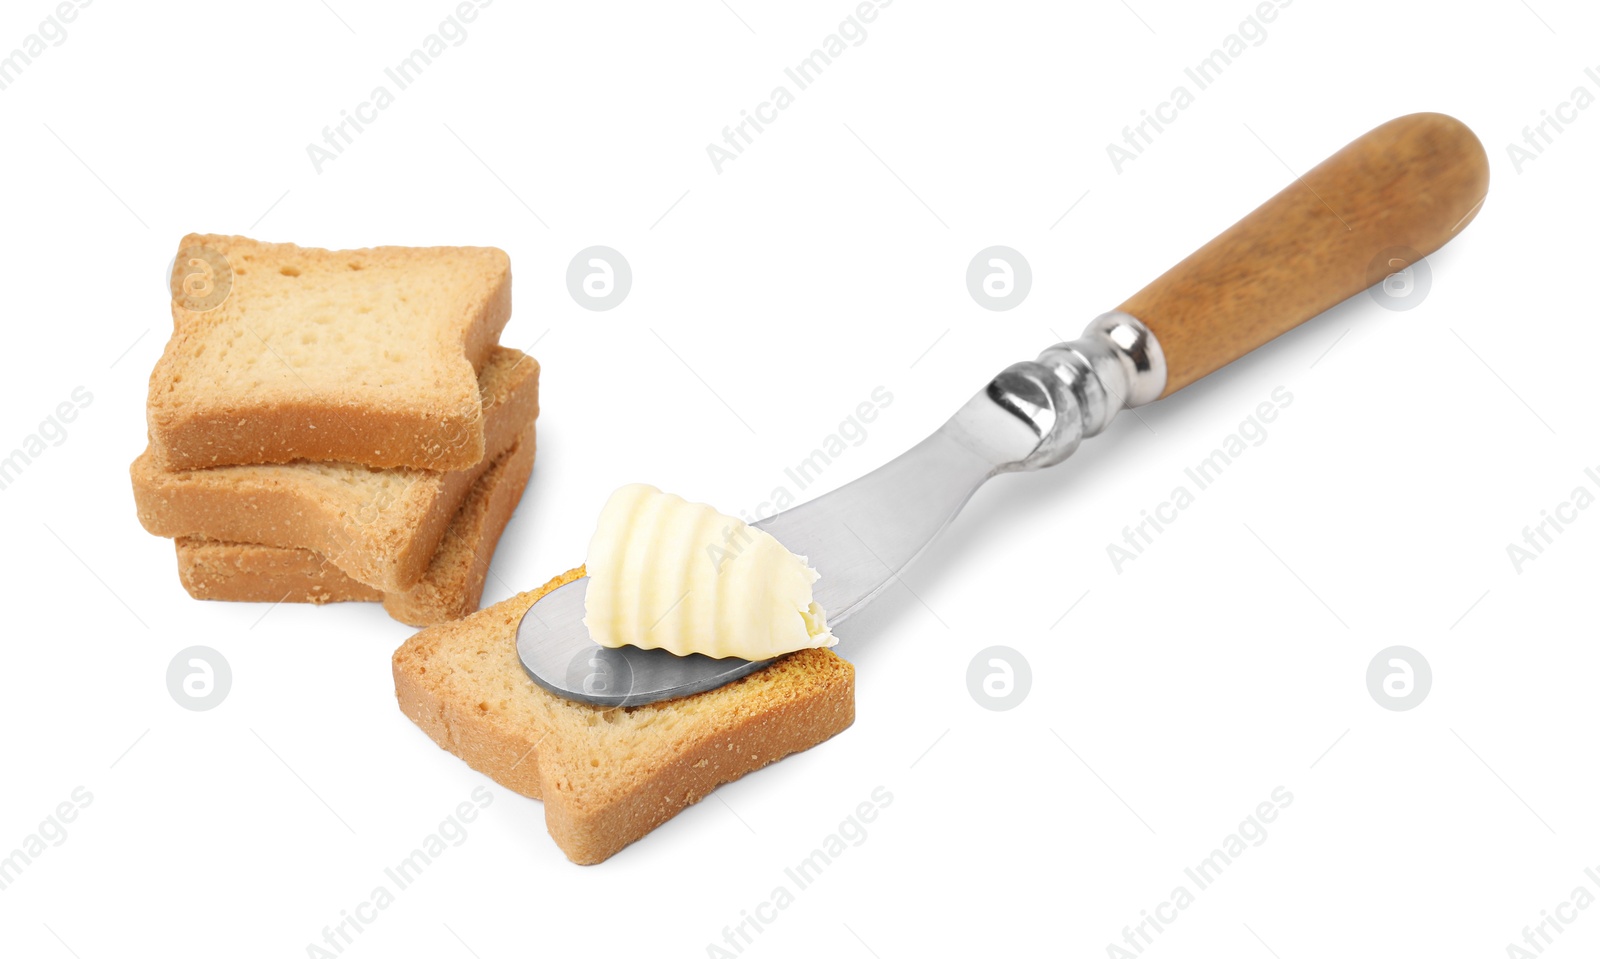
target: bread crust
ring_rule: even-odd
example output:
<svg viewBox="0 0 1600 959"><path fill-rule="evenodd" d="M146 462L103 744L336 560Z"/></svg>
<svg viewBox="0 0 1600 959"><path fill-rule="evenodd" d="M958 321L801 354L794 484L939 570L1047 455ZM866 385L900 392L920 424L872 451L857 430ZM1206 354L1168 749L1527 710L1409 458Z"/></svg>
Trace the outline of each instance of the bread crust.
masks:
<svg viewBox="0 0 1600 959"><path fill-rule="evenodd" d="M147 408L151 457L165 470L307 460L435 470L463 470L482 460L486 452L482 414L473 384L511 315L510 258L495 248L436 247L430 248L385 247L338 251L257 242L243 237L190 234L181 241L172 279L180 288L195 249L220 252L232 291L220 304L203 312L190 311L181 295L172 302L174 332L151 375ZM363 382L356 372L369 356L350 354L347 375L313 385L283 359L280 348L259 335L241 300L279 277L317 269L337 272L359 268L369 272L437 270L455 286L456 300L436 318L427 390L388 390ZM239 339L253 350L252 337L276 357L275 374L293 373L285 386L253 389L234 379L225 388L197 389L189 381L200 359L221 331L241 331ZM336 311L338 323L360 327L362 313L385 301L386 292L375 282L359 306L323 304L306 295L283 309Z"/></svg>
<svg viewBox="0 0 1600 959"><path fill-rule="evenodd" d="M194 599L248 602L324 604L334 602L379 602L385 593L352 579L312 550L225 542L182 536L174 541L180 581Z"/></svg>
<svg viewBox="0 0 1600 959"><path fill-rule="evenodd" d="M518 351L499 347L481 377L490 455L472 468L451 472L396 470L376 472L349 465L299 464L242 465L183 471L162 470L148 450L130 468L139 520L150 533L171 538L185 537L313 550L362 583L391 594L407 590L422 578L451 521L476 480L537 416L538 362Z"/></svg>
<svg viewBox="0 0 1600 959"><path fill-rule="evenodd" d="M356 581L313 550L224 542L186 537L175 540L180 580L195 599L276 603L381 602L394 619L418 627L454 620L477 610L494 550L525 489L535 458L535 430L531 428L477 480L447 530L423 577L406 591L387 593Z"/></svg>
<svg viewBox="0 0 1600 959"><path fill-rule="evenodd" d="M582 575L581 567L459 621L421 630L392 656L396 693L401 710L439 745L509 789L544 802L548 831L571 861L582 864L600 863L722 785L794 752L812 747L848 727L854 720L854 669L827 649L802 650L740 680L695 696L637 707L607 708L566 701L531 683L517 657L515 639L520 618L540 596Z"/></svg>

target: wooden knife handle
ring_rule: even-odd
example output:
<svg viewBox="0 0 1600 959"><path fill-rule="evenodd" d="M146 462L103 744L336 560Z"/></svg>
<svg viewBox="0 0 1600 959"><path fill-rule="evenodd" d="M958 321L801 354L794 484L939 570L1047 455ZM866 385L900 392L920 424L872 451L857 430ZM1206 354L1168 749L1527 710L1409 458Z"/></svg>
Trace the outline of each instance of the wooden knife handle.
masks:
<svg viewBox="0 0 1600 959"><path fill-rule="evenodd" d="M1486 196L1489 174L1486 152L1471 130L1455 118L1435 113L1419 113L1388 121L1346 146L1123 303L1120 308L1151 328L1165 356L1168 374L1164 397L1365 289L1402 265L1373 272L1378 255L1398 247L1417 259L1433 253L1475 217Z"/></svg>

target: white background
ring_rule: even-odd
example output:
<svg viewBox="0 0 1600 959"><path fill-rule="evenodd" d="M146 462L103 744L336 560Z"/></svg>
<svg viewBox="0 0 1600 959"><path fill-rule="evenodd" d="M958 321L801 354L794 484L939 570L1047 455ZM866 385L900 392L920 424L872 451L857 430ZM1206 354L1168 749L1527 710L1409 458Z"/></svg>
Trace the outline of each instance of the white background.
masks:
<svg viewBox="0 0 1600 959"><path fill-rule="evenodd" d="M853 3L495 4L320 175L305 152L452 10L450 2L293 1L269 4L94 3L1 94L6 311L0 449L10 451L80 385L94 400L1 496L7 547L0 853L9 852L80 785L93 802L0 896L8 953L35 956L301 956L485 779L428 741L395 707L388 656L411 632L371 605L318 608L192 602L178 585L171 546L137 524L125 469L143 446L146 378L170 330L164 272L184 232L238 233L307 245L482 244L509 251L517 280L506 344L530 348L544 366L538 466L496 557L486 603L580 562L594 514L614 486L640 479L732 511L753 508L878 385L894 402L805 497L886 461L930 431L992 373L1079 329L1339 146L1390 116L1435 109L1470 123L1488 148L1494 181L1481 216L1432 261L1432 293L1414 311L1388 312L1364 295L1089 442L1068 464L987 487L906 582L848 626L838 651L858 665L857 723L834 740L724 788L602 866L571 866L545 834L541 806L490 783L493 805L344 955L703 954L880 784L893 804L744 954L890 957L1023 951L1100 957L1280 785L1293 803L1144 953L1165 956L1501 955L1600 864L1593 755L1600 509L1589 509L1519 574L1505 550L1600 467L1592 397L1597 109L1589 109L1519 174L1505 150L1600 67L1600 14L1575 0L1295 3L1120 176L1105 151L1255 8L1251 2L895 3L720 176L705 152L853 10ZM1269 431L1120 575L1107 546L1281 385L1295 397ZM633 293L612 312L580 310L564 286L567 261L591 243L620 249L633 265ZM972 254L995 243L1016 247L1033 264L1033 291L1009 313L979 309L963 285ZM1381 710L1366 691L1367 662L1391 644L1415 646L1433 664L1432 694L1413 712ZM164 682L175 651L213 645L232 663L232 694L209 713L179 709ZM1032 663L1032 694L1008 713L978 708L964 678L975 652L998 642ZM34 31L53 5L19 0L0 12L0 52ZM1575 957L1600 949L1600 908L1588 909L1546 951Z"/></svg>

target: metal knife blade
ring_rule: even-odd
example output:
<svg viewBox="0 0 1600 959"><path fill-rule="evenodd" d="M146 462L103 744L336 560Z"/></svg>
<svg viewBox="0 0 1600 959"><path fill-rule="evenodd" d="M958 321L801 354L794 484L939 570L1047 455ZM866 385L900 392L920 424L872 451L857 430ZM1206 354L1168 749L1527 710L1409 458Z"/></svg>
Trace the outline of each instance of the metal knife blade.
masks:
<svg viewBox="0 0 1600 959"><path fill-rule="evenodd" d="M830 625L838 625L880 593L943 530L985 480L1031 454L1042 442L1037 427L986 389L933 434L896 459L837 490L753 524L808 561L821 574L812 595L827 613ZM702 692L757 670L769 662L693 655L680 657L661 649L603 648L591 640L583 623L586 579L579 579L545 595L525 615L518 629L518 653L535 683L562 697L608 706L636 705Z"/></svg>

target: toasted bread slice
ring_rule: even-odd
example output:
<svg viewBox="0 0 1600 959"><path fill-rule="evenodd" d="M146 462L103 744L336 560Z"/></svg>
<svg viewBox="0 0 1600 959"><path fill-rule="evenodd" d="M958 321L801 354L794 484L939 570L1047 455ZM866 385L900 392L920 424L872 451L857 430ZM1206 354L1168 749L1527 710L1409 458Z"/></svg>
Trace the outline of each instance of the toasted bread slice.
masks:
<svg viewBox="0 0 1600 959"><path fill-rule="evenodd" d="M826 649L802 650L726 686L685 698L636 707L607 708L572 702L547 692L530 681L516 653L516 631L524 612L545 593L582 575L581 567L458 621L422 630L397 649L392 661L398 701L404 713L441 746L507 788L544 801L547 829L568 858L583 865L603 861L723 784L788 755L820 743L848 727L854 720L854 667Z"/></svg>
<svg viewBox="0 0 1600 959"><path fill-rule="evenodd" d="M491 248L437 247L327 251L225 236L189 235L182 240L172 276L174 332L149 381L148 418L152 458L167 470L309 460L437 470L461 470L481 462L486 450L476 378L510 316L510 264L505 252Z"/></svg>
<svg viewBox="0 0 1600 959"><path fill-rule="evenodd" d="M480 382L490 456L471 469L451 472L370 468L354 464L308 463L232 466L183 471L162 470L147 450L130 468L140 522L153 534L172 538L185 537L313 550L352 578L386 593L406 591L421 579L452 520L476 480L500 454L509 449L537 416L538 362L515 350L498 348L484 369Z"/></svg>
<svg viewBox="0 0 1600 959"><path fill-rule="evenodd" d="M495 547L523 492L534 462L535 436L532 427L474 483L421 580L403 592L385 593L352 579L314 551L190 538L175 540L180 579L191 596L198 599L277 603L381 602L393 618L416 627L454 620L477 610Z"/></svg>
<svg viewBox="0 0 1600 959"><path fill-rule="evenodd" d="M351 578L312 550L224 542L194 537L180 537L174 540L180 581L194 599L241 602L292 603L381 602L388 594Z"/></svg>

